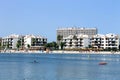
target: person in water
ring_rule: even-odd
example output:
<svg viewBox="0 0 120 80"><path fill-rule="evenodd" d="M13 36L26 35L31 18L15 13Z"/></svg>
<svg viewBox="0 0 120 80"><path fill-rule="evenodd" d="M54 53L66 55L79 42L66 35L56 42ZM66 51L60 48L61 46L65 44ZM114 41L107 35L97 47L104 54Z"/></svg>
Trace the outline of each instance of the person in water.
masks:
<svg viewBox="0 0 120 80"><path fill-rule="evenodd" d="M34 59L34 63L37 63L36 59L35 61Z"/></svg>

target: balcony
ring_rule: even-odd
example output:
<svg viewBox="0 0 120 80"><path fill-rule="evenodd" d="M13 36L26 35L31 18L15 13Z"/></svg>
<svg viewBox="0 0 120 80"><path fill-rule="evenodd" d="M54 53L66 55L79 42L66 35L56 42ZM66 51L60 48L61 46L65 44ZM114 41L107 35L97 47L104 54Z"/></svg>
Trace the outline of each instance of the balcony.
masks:
<svg viewBox="0 0 120 80"><path fill-rule="evenodd" d="M71 40L66 40L66 42L71 42Z"/></svg>
<svg viewBox="0 0 120 80"><path fill-rule="evenodd" d="M67 43L65 44L68 46L71 44Z"/></svg>
<svg viewBox="0 0 120 80"><path fill-rule="evenodd" d="M78 44L72 43L72 45L76 45Z"/></svg>
<svg viewBox="0 0 120 80"><path fill-rule="evenodd" d="M72 40L72 42L77 42L77 40Z"/></svg>

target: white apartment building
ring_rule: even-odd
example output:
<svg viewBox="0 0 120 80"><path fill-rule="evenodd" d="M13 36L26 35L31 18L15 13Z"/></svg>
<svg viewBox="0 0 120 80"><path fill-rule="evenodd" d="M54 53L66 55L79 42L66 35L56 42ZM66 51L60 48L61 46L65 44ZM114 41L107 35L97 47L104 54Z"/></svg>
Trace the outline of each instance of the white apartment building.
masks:
<svg viewBox="0 0 120 80"><path fill-rule="evenodd" d="M17 42L20 38L21 36L20 35L12 34L6 37L3 37L2 40L2 46L4 46L6 48L12 49L16 49L17 47L16 46Z"/></svg>
<svg viewBox="0 0 120 80"><path fill-rule="evenodd" d="M47 43L47 38L41 37L41 36L27 35L24 36L20 35L12 34L6 37L3 37L1 42L3 47L9 49L7 48L12 49L17 49L17 44L19 40L20 42L20 49L28 48L28 44L30 47L31 48L35 49L33 48L40 49L40 47L44 47L42 46Z"/></svg>
<svg viewBox="0 0 120 80"><path fill-rule="evenodd" d="M90 37L97 34L98 32L97 28L84 28L76 27L72 27L70 28L58 28L57 31L57 37L59 35L64 37L68 37L70 35L74 35L79 34L88 35Z"/></svg>
<svg viewBox="0 0 120 80"><path fill-rule="evenodd" d="M90 43L90 39L89 39L88 35L78 34L80 35L69 35L68 37L64 37L63 40L64 44L65 42L65 47L63 48L67 49L78 48L84 48L88 47Z"/></svg>
<svg viewBox="0 0 120 80"><path fill-rule="evenodd" d="M47 38L40 36L30 35L26 35L24 38L24 42L25 48L29 48L28 47L29 44L30 48L33 48L36 49L34 48L39 49L42 47L43 47L43 45L47 43Z"/></svg>
<svg viewBox="0 0 120 80"><path fill-rule="evenodd" d="M92 47L97 48L104 48L102 49L114 48L119 49L120 41L120 39L118 35L113 34L109 33L111 34L102 35L98 34L93 36L91 39L91 43Z"/></svg>

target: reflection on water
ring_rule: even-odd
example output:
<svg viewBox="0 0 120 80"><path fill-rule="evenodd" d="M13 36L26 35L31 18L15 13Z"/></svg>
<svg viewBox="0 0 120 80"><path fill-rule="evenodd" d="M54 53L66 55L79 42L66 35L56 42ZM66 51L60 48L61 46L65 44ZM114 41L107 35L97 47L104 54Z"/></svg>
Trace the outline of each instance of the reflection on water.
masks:
<svg viewBox="0 0 120 80"><path fill-rule="evenodd" d="M120 55L98 55L92 54L94 55L84 54L0 54L0 80L119 80L120 76L119 77L120 71ZM102 61L104 61L108 63L107 65L101 65L97 64ZM39 63L34 63L34 61L35 60Z"/></svg>

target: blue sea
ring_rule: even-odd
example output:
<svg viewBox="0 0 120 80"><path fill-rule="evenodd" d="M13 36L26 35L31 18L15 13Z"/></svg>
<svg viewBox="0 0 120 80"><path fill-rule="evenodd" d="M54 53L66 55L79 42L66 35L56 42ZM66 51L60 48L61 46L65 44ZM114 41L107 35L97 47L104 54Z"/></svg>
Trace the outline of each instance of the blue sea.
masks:
<svg viewBox="0 0 120 80"><path fill-rule="evenodd" d="M1 53L0 56L0 80L120 80L120 55L116 54L95 54L43 54L40 53L36 54L28 54L18 53L14 54L8 53ZM107 62L107 65L99 65L99 62L104 62L102 61Z"/></svg>

